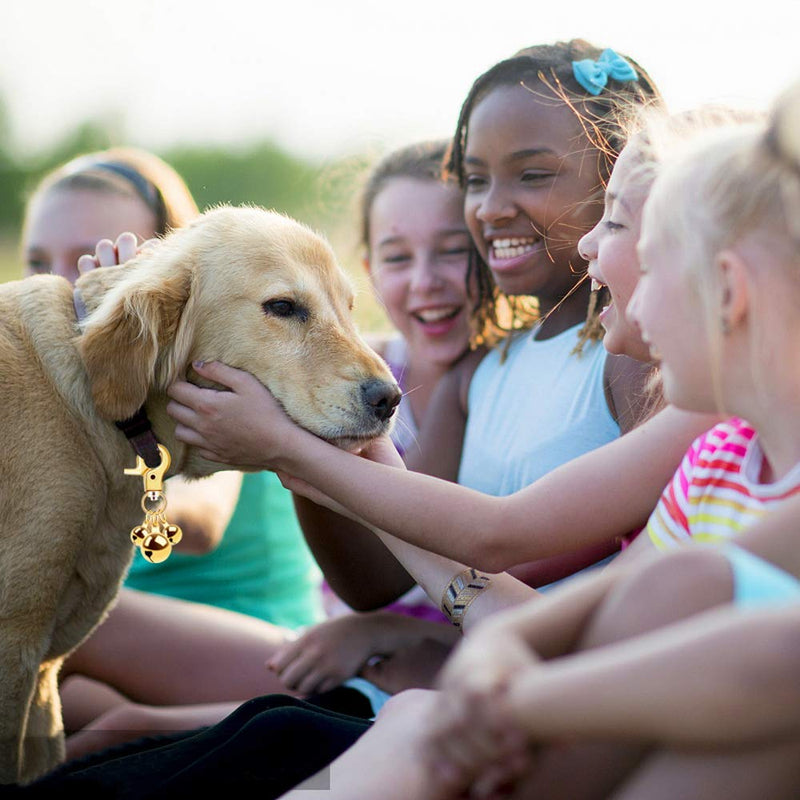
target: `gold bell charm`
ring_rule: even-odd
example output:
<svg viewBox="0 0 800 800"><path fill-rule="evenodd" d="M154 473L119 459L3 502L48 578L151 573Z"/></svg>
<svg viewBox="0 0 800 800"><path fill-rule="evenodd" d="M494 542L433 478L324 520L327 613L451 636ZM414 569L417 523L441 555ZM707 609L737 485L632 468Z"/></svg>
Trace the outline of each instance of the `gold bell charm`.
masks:
<svg viewBox="0 0 800 800"><path fill-rule="evenodd" d="M171 458L167 449L159 443L158 448L161 455L161 463L153 468L148 467L142 458L137 456L136 467L124 470L125 475L140 475L143 479L145 492L141 502L145 517L143 523L133 528L130 533L131 542L138 547L144 558L152 563L161 563L168 558L172 550L172 546L180 542L182 535L180 527L167 521L164 513L167 503L163 488L164 476L170 466Z"/></svg>
<svg viewBox="0 0 800 800"><path fill-rule="evenodd" d="M172 546L167 537L157 532L148 534L140 545L140 549L144 558L152 563L160 563L166 560L172 552Z"/></svg>
<svg viewBox="0 0 800 800"><path fill-rule="evenodd" d="M167 524L163 531L164 534L173 546L178 544L182 539L182 530L177 524Z"/></svg>
<svg viewBox="0 0 800 800"><path fill-rule="evenodd" d="M149 532L147 527L143 525L140 525L135 527L131 530L130 537L133 544L140 547L142 542Z"/></svg>

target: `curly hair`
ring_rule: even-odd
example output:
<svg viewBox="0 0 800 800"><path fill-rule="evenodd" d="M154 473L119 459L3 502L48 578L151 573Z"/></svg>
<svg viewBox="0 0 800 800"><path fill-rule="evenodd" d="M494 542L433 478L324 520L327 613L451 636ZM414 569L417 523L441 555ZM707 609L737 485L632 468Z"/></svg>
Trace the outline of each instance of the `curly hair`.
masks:
<svg viewBox="0 0 800 800"><path fill-rule="evenodd" d="M534 46L520 50L513 56L496 64L475 80L461 108L456 127L445 161L445 172L465 187L465 156L470 116L478 102L497 87L521 85L529 89L533 97L543 102L566 104L579 120L591 146L604 156L601 165L598 188L604 188L617 157L625 144L629 118L634 111L645 105L662 104L661 95L650 77L637 62L624 55L637 74L637 80L622 81L609 77L606 87L596 96L590 95L574 76L572 63L585 59L596 59L604 51L582 39ZM470 262L470 270L475 273L478 293L473 321L475 342L494 344L506 337L512 330L529 327L539 318L538 302L532 297L508 297L499 290L485 261L477 253ZM598 294L591 293L586 322L580 333L576 351L580 352L585 341L601 339L602 329L597 318Z"/></svg>

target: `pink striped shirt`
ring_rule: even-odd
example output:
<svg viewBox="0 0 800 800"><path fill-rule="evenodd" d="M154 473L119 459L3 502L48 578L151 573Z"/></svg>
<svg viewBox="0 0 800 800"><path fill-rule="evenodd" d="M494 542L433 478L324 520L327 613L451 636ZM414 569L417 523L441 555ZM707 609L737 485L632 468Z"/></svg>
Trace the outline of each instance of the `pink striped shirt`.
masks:
<svg viewBox="0 0 800 800"><path fill-rule="evenodd" d="M647 525L647 532L655 547L664 550L690 540L713 542L731 537L752 524L777 504L800 491L800 463L779 480L768 484L759 482L764 460L756 431L746 422L736 417L716 426L694 441L685 455L679 468L666 488Z"/></svg>

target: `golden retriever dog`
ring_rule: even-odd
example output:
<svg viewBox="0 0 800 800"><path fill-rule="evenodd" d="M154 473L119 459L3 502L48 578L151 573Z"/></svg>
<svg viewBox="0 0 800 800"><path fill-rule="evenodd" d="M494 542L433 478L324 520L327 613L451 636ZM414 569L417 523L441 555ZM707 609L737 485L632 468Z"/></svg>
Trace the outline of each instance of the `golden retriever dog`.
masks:
<svg viewBox="0 0 800 800"><path fill-rule="evenodd" d="M143 479L123 474L137 462L132 446L113 422L127 419L144 405L157 438L172 454L171 473L200 478L224 467L204 460L174 437L174 424L166 413L166 388L179 377L199 378L189 367L194 360L218 360L249 371L270 389L298 424L345 447L388 431L400 392L385 364L358 335L351 314L353 291L327 243L306 227L282 215L254 208L220 207L170 235L123 266L100 269L83 275L75 285L89 316L77 321L72 285L60 277L40 276L0 285L0 440L4 449L0 469L0 783L27 783L55 767L63 758L64 748L57 680L61 660L94 629L114 599L135 550L128 532L142 521Z"/></svg>

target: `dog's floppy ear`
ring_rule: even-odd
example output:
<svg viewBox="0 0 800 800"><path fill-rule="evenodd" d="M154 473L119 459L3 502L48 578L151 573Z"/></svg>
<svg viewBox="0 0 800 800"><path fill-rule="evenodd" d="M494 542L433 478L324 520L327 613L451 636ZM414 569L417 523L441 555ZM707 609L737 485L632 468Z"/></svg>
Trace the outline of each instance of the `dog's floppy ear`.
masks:
<svg viewBox="0 0 800 800"><path fill-rule="evenodd" d="M187 348L190 333L181 322L184 309L190 297L193 273L187 250L181 247L171 247L166 240L142 252L136 259L125 266L123 276L88 319L78 344L90 381L96 409L102 417L113 420L126 420L141 407L156 379L156 374L168 346L171 352L176 338ZM168 360L174 364L173 352Z"/></svg>

